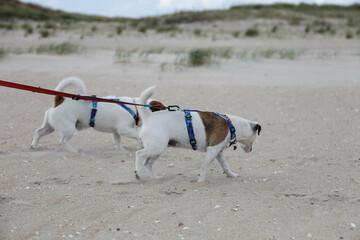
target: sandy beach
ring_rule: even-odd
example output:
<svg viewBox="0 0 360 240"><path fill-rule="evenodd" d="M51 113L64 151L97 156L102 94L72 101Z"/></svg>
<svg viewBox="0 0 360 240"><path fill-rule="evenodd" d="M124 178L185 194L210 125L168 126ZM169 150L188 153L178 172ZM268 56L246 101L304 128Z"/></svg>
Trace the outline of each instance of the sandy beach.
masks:
<svg viewBox="0 0 360 240"><path fill-rule="evenodd" d="M176 37L164 34L129 32L112 38L100 33L81 39L78 33L59 33L46 39L31 35L25 38L22 31L2 32L0 40L0 47L25 49L47 43L57 44L66 41L81 45L85 50L65 56L27 52L20 54L10 53L0 60L0 79L53 89L63 77L76 76L84 79L89 95L139 96L144 89L153 85L157 86L154 97L167 105L176 104L184 108L229 113L259 122L262 126L262 132L255 142L251 153L245 153L239 148L235 151L229 148L225 153L232 170L241 176L228 179L215 161L204 184L196 182L205 153L169 147L154 165L155 172L163 179L151 180L147 175L141 180L134 179L135 151L142 147L135 140L123 138L122 145L129 151L120 153L114 149L111 135L89 129L77 132L71 140L72 145L80 150L79 154L67 153L59 143L59 136L56 132L41 139L39 149L31 150L30 146L34 132L41 125L45 111L53 105L53 96L0 87L0 239L267 239L360 239L360 50L359 38L349 39L338 36L319 36L305 37L289 35L284 37L232 38L225 34L214 37L193 37L184 33ZM237 53L236 57L217 59L215 63L198 67L191 67L175 64L178 51L185 52L198 47L215 48L231 48ZM291 50L299 54L295 59L276 57L255 57L257 52L268 49ZM116 59L113 54L119 47L128 53L133 50L131 57ZM217 22L217 28L228 29L237 22ZM141 55L141 51L162 47L161 53ZM198 28L195 23L187 28ZM212 23L203 27L212 29Z"/></svg>

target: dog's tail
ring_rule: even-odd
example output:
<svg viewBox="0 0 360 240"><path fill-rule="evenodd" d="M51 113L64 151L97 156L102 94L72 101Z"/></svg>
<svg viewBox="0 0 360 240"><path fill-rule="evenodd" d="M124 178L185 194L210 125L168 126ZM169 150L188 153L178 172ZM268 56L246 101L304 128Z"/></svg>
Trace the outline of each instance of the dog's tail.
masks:
<svg viewBox="0 0 360 240"><path fill-rule="evenodd" d="M77 89L79 94L86 94L86 87L83 81L80 79L76 77L69 77L65 78L59 83L55 89L55 91L64 91L67 87L71 86L75 86Z"/></svg>
<svg viewBox="0 0 360 240"><path fill-rule="evenodd" d="M143 91L140 96L139 99L140 104L146 104L148 99L154 94L155 88L157 86L152 86ZM150 109L149 109L146 107L139 107L138 109L140 117L143 121L144 123L149 116L150 118L151 113Z"/></svg>

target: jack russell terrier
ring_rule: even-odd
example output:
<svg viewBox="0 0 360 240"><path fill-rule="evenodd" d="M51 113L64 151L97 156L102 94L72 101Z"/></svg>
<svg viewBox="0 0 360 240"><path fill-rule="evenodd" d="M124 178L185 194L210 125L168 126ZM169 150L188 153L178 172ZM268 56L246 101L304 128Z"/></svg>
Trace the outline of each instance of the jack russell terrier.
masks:
<svg viewBox="0 0 360 240"><path fill-rule="evenodd" d="M76 130L80 130L92 127L98 131L112 133L115 146L117 150L125 150L120 144L121 136L127 137L139 140L138 132L134 128L142 122L137 113L137 106L129 105L102 102L79 100L77 101L59 96L55 96L54 106L45 112L44 120L42 126L36 130L31 146L33 149L37 148L40 138L57 130L61 135L60 142L66 150L75 153L79 152L69 142ZM62 80L55 89L57 91L63 91L70 86L75 86L81 95L86 95L86 87L84 83L81 79L74 77L69 77ZM116 98L108 95L107 99L115 99L122 102L139 103L139 98L125 97ZM148 100L149 104L158 106L163 105L159 102L155 100ZM151 108L151 111L158 111L160 108Z"/></svg>
<svg viewBox="0 0 360 240"><path fill-rule="evenodd" d="M152 179L160 178L154 172L152 167L154 163L165 150L168 146L172 146L184 148L192 148L206 153L206 157L201 167L198 182L204 181L210 165L216 157L225 174L229 177L235 177L239 174L232 172L225 158L223 151L234 142L239 142L243 150L248 153L252 151L252 145L255 139L256 134L260 134L261 127L257 122L253 122L231 114L223 115L217 113L186 110L168 111L162 111L151 113L148 109L140 107L139 112L143 122L139 133L140 139L145 149L136 151L136 163L135 170L136 178L140 179L142 164L145 165L149 174ZM140 103L144 104L154 93L155 85L145 90L140 97Z"/></svg>

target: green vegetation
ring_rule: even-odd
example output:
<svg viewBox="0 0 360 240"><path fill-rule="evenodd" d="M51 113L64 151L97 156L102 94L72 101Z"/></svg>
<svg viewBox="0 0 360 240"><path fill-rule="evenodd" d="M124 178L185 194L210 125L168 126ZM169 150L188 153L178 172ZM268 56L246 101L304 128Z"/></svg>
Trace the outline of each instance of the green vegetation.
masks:
<svg viewBox="0 0 360 240"><path fill-rule="evenodd" d="M272 33L276 33L278 29L278 26L276 25L272 27L271 31Z"/></svg>
<svg viewBox="0 0 360 240"><path fill-rule="evenodd" d="M254 28L250 28L246 30L245 35L245 36L250 37L255 37L259 35L259 33L258 29Z"/></svg>
<svg viewBox="0 0 360 240"><path fill-rule="evenodd" d="M234 38L238 38L241 32L239 31L234 31L233 30L232 35Z"/></svg>
<svg viewBox="0 0 360 240"><path fill-rule="evenodd" d="M117 35L121 35L124 29L122 26L118 26L117 25L116 30Z"/></svg>
<svg viewBox="0 0 360 240"><path fill-rule="evenodd" d="M114 63L130 63L134 54L137 52L137 49L132 50L130 51L124 50L121 48L117 48L115 52L113 58Z"/></svg>
<svg viewBox="0 0 360 240"><path fill-rule="evenodd" d="M67 55L79 52L80 48L79 46L68 42L63 42L65 43L57 44L58 45L54 44L41 45L36 48L35 51L38 54L48 54L63 55ZM28 51L32 52L32 49Z"/></svg>
<svg viewBox="0 0 360 240"><path fill-rule="evenodd" d="M43 29L39 31L41 37L43 38L47 38L50 34L51 33L47 30Z"/></svg>
<svg viewBox="0 0 360 240"><path fill-rule="evenodd" d="M211 61L212 53L211 49L196 49L189 52L188 59L188 64L191 66L201 66L199 65L209 64Z"/></svg>
<svg viewBox="0 0 360 240"><path fill-rule="evenodd" d="M327 22L323 20L319 21L317 20L313 22L314 28L314 32L320 34L335 34L336 32L336 31L332 25L332 24Z"/></svg>
<svg viewBox="0 0 360 240"><path fill-rule="evenodd" d="M248 5L234 6L227 10L217 10L197 12L179 12L174 14L161 16L138 19L134 19L131 23L135 26L141 25L150 28L155 28L159 26L175 25L181 23L204 22L209 22L219 20L237 20L253 18L278 19L286 20L293 25L299 25L303 19L307 16L319 18L350 18L349 23L355 26L360 24L360 17L359 13L360 9L360 4L354 4L350 6L326 5L305 4L303 3L298 5L286 4L258 5Z"/></svg>
<svg viewBox="0 0 360 240"><path fill-rule="evenodd" d="M91 28L91 32L95 33L96 32L98 31L98 27L96 26L92 26Z"/></svg>
<svg viewBox="0 0 360 240"><path fill-rule="evenodd" d="M188 55L187 61L187 65L197 67L195 66L207 65L218 62L219 59L228 59L232 57L233 53L231 48L219 48L215 49L209 48L198 48L200 49L195 49L189 52Z"/></svg>
<svg viewBox="0 0 360 240"><path fill-rule="evenodd" d="M0 60L6 56L6 52L4 48L0 48Z"/></svg>
<svg viewBox="0 0 360 240"><path fill-rule="evenodd" d="M62 11L54 10L37 5L28 3L23 3L17 0L0 0L0 20L22 19L27 20L32 20L47 21L51 20L58 21L70 21L68 20L77 21L117 21L126 22L132 19L126 18L108 18L99 16L85 15L80 14L68 13Z"/></svg>
<svg viewBox="0 0 360 240"><path fill-rule="evenodd" d="M353 38L354 37L353 33L349 30L347 30L346 34L346 38L349 39Z"/></svg>
<svg viewBox="0 0 360 240"><path fill-rule="evenodd" d="M33 33L33 29L31 25L27 23L24 24L20 27L24 30L25 34L25 36L29 35Z"/></svg>
<svg viewBox="0 0 360 240"><path fill-rule="evenodd" d="M160 33L163 32L183 32L181 31L183 30L175 25L163 25L165 26L160 26L156 28L156 31Z"/></svg>
<svg viewBox="0 0 360 240"><path fill-rule="evenodd" d="M12 23L7 23L9 24L5 23L0 23L0 29L11 30L15 29L14 28L14 24Z"/></svg>
<svg viewBox="0 0 360 240"><path fill-rule="evenodd" d="M148 27L143 26L139 28L138 27L138 31L144 34L146 34L147 28Z"/></svg>

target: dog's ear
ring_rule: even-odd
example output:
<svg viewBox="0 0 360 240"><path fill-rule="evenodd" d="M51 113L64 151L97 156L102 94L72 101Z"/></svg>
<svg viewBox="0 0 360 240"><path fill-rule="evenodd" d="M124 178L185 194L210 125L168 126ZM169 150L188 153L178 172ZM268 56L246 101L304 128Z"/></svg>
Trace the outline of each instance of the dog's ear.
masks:
<svg viewBox="0 0 360 240"><path fill-rule="evenodd" d="M260 135L261 127L261 125L256 122L255 123L251 123L251 126L254 132L255 131L256 132L257 130L258 135Z"/></svg>
<svg viewBox="0 0 360 240"><path fill-rule="evenodd" d="M258 135L260 135L261 127L261 125L260 124L256 124L254 130L257 131Z"/></svg>

